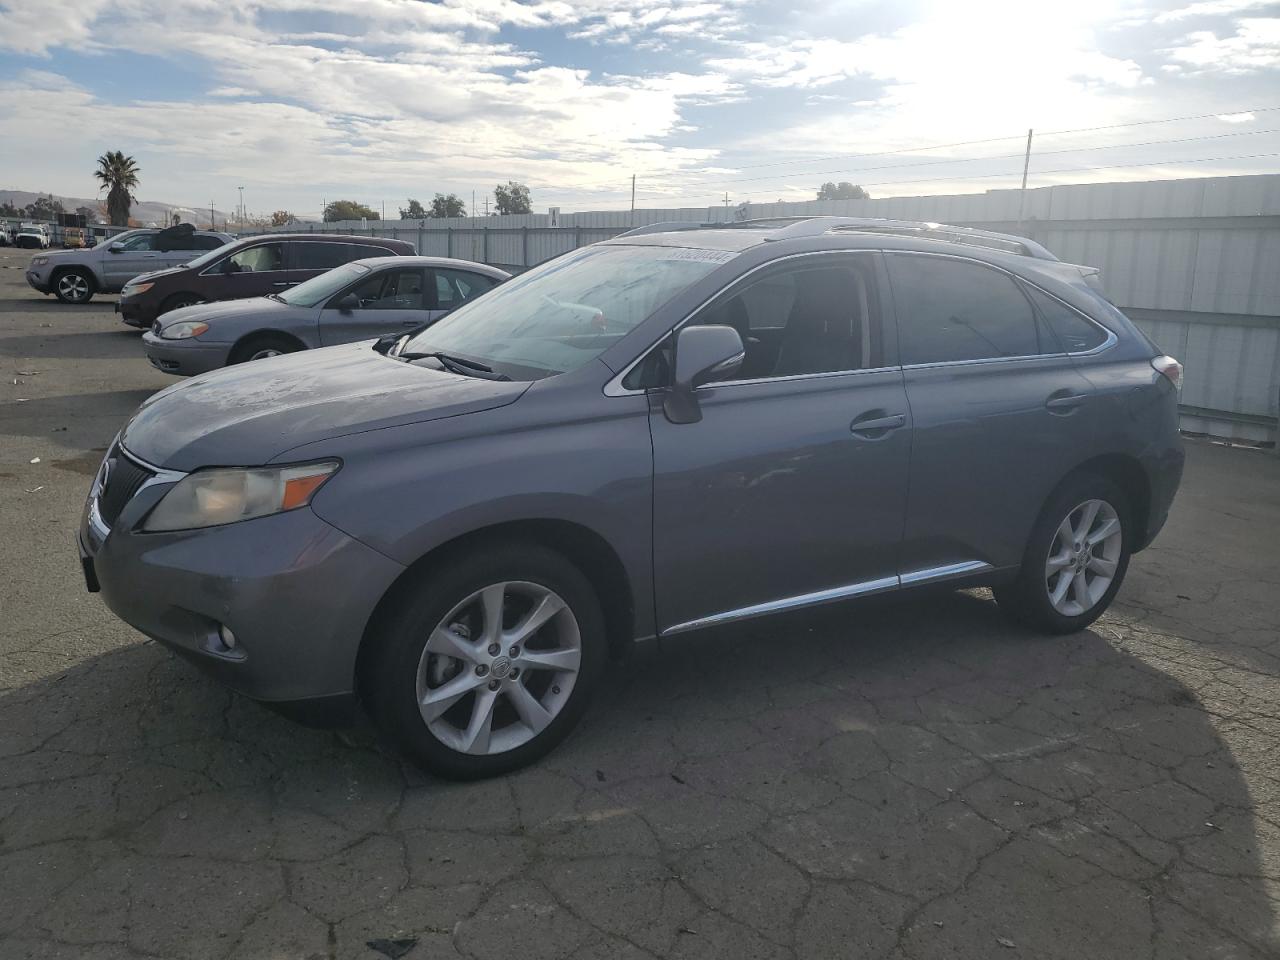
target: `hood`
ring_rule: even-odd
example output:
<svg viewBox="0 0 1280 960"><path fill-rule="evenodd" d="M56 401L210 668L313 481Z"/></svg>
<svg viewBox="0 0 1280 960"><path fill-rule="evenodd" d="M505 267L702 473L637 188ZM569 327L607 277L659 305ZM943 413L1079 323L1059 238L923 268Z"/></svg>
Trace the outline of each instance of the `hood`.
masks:
<svg viewBox="0 0 1280 960"><path fill-rule="evenodd" d="M484 380L412 365L380 355L366 343L304 351L214 371L171 386L147 399L125 428L121 441L128 450L153 465L183 471L206 466L250 466L263 464L300 445L379 428L445 418L494 408L515 402L530 383Z"/></svg>
<svg viewBox="0 0 1280 960"><path fill-rule="evenodd" d="M152 271L138 275L128 281L126 285L132 285L143 282L150 281L154 281L160 278L184 272L187 268L183 265Z"/></svg>
<svg viewBox="0 0 1280 960"><path fill-rule="evenodd" d="M167 312L158 319L162 329L174 323L185 321L199 321L212 322L220 318L261 317L283 311L309 310L312 308L302 308L265 297L256 297L199 304Z"/></svg>

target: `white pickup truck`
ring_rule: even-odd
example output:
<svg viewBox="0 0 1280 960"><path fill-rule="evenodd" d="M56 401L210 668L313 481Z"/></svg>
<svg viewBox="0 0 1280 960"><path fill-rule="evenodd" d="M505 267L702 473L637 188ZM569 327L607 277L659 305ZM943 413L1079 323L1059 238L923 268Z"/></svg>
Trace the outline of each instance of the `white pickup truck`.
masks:
<svg viewBox="0 0 1280 960"><path fill-rule="evenodd" d="M15 247L21 247L47 249L50 245L50 237L47 229L44 224L28 222L22 222L15 236Z"/></svg>
<svg viewBox="0 0 1280 960"><path fill-rule="evenodd" d="M191 229L186 230L145 228L127 231L89 248L42 253L34 257L26 274L27 283L42 294L54 294L63 303L78 304L88 302L95 293L118 292L128 281L141 274L182 265L233 240L229 234Z"/></svg>

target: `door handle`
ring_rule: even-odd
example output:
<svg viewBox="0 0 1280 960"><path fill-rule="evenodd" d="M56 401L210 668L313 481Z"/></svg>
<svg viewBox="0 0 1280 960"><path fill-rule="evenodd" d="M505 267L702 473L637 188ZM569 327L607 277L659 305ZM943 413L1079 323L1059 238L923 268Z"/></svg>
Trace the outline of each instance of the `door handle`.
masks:
<svg viewBox="0 0 1280 960"><path fill-rule="evenodd" d="M274 282L272 286L280 287L284 287L292 285L287 282Z"/></svg>
<svg viewBox="0 0 1280 960"><path fill-rule="evenodd" d="M401 325L407 327L414 327L419 326L425 321L418 320L405 320L401 321Z"/></svg>
<svg viewBox="0 0 1280 960"><path fill-rule="evenodd" d="M882 432L881 436L890 431L900 428L905 424L905 414L880 416L870 419L855 419L850 426L851 432L858 435ZM868 437L868 439L879 439L879 437Z"/></svg>
<svg viewBox="0 0 1280 960"><path fill-rule="evenodd" d="M1081 394L1077 395L1055 395L1050 397L1045 404L1046 408L1052 412L1069 412L1083 405L1088 399L1086 395Z"/></svg>

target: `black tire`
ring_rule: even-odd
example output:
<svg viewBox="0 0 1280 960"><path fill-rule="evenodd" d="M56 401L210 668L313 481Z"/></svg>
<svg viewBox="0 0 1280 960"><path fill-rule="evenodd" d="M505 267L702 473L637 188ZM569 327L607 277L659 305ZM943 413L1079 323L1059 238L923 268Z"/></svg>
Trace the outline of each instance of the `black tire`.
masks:
<svg viewBox="0 0 1280 960"><path fill-rule="evenodd" d="M1068 477L1047 502L1031 532L1018 576L1014 582L993 588L993 593L1002 610L1014 621L1042 632L1053 634L1069 634L1085 629L1106 611L1122 584L1131 555L1132 533L1132 508L1124 491L1116 484L1105 477L1089 473L1079 473ZM1055 608L1051 599L1046 568L1059 528L1063 521L1079 515L1075 512L1079 506L1093 500L1101 501L1113 508L1120 525L1120 548L1110 586L1090 607L1079 614L1070 615Z"/></svg>
<svg viewBox="0 0 1280 960"><path fill-rule="evenodd" d="M273 334L263 334L249 337L235 347L230 356L229 364L238 364L271 356L296 352L303 349L299 343L285 336Z"/></svg>
<svg viewBox="0 0 1280 960"><path fill-rule="evenodd" d="M398 598L376 626L367 641L374 645L362 663L361 690L364 704L375 724L424 770L448 780L472 780L500 775L534 762L566 738L581 717L604 669L608 654L604 621L594 589L579 569L557 552L533 543L486 542L434 566ZM445 744L429 728L419 708L418 678L427 642L433 631L461 602L490 585L523 581L555 592L567 605L578 630L580 661L573 687L552 720L530 739L508 751L485 754L467 753ZM455 704L465 718L471 693ZM538 674L526 668L524 680L531 689ZM462 668L449 680L474 669L459 659ZM495 735L500 734L497 708L493 710ZM544 691L553 680L543 680ZM561 674L541 674L555 679Z"/></svg>
<svg viewBox="0 0 1280 960"><path fill-rule="evenodd" d="M69 304L81 304L89 302L96 290L96 282L91 272L81 269L68 269L60 272L53 278L53 292L59 301Z"/></svg>
<svg viewBox="0 0 1280 960"><path fill-rule="evenodd" d="M195 294L189 293L177 293L171 295L162 302L159 313L164 314L174 310L206 302Z"/></svg>

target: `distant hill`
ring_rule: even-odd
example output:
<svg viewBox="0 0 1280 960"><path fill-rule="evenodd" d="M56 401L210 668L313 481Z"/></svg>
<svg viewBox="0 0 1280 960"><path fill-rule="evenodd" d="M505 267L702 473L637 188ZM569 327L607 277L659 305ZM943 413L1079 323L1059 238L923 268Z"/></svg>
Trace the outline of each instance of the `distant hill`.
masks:
<svg viewBox="0 0 1280 960"><path fill-rule="evenodd" d="M184 222L191 222L197 225L206 225L209 221L209 209L152 201L141 201L132 205L131 216L144 225L152 223L160 227L169 223L173 213L177 212ZM27 206L37 198L49 194L18 190L0 190L0 204L8 203L20 208ZM61 202L67 212L74 212L79 207L88 207L96 210L105 198L79 198L53 194L54 198ZM215 209L214 215L220 229L229 216L225 212Z"/></svg>

